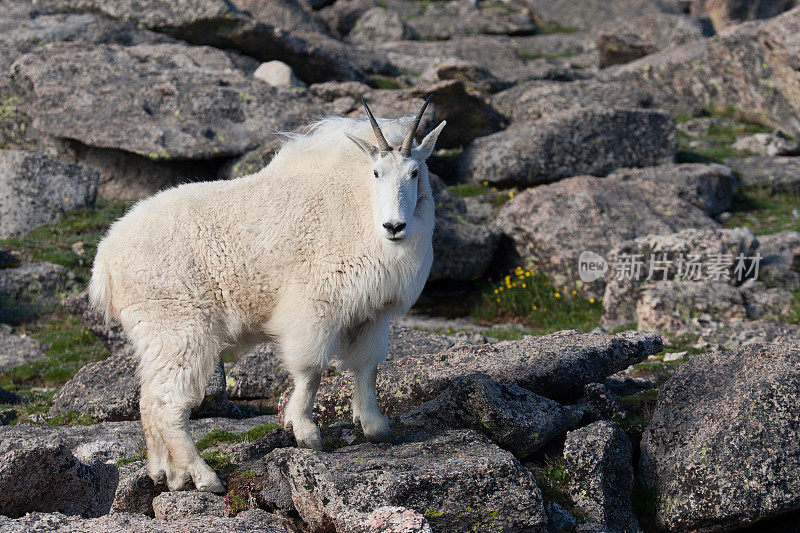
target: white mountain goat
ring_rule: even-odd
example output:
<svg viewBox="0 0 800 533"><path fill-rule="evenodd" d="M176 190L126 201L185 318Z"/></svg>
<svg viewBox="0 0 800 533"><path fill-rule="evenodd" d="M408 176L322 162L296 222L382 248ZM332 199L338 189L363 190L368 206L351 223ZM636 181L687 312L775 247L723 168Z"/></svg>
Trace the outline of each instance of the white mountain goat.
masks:
<svg viewBox="0 0 800 533"><path fill-rule="evenodd" d="M364 101L368 121L335 117L322 120L305 135L293 135L264 170L235 180L185 184L159 193L141 202L114 224L98 247L89 289L93 305L119 320L140 357L141 417L147 443L148 475L157 483L166 483L171 491L194 486L201 491L224 492L224 486L199 455L188 430L189 409L199 403L221 352L274 338L296 386L284 413L285 426L293 431L299 445L321 449L320 431L312 419L313 404L322 371L335 356L354 373L353 415L370 441L393 440L388 420L379 410L376 397L376 367L387 355L388 321L408 310L420 294L431 267L434 206L426 162L445 123L441 123L417 145L414 136L428 101L406 132L407 120L381 120L392 147Z"/></svg>

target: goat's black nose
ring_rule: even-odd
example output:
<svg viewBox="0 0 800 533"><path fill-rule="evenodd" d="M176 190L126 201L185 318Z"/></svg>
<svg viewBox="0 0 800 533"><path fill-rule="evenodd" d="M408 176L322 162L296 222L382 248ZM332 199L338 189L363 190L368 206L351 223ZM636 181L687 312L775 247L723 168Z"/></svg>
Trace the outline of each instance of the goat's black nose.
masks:
<svg viewBox="0 0 800 533"><path fill-rule="evenodd" d="M388 222L383 224L383 227L393 235L395 235L400 232L406 227L406 223L396 223Z"/></svg>

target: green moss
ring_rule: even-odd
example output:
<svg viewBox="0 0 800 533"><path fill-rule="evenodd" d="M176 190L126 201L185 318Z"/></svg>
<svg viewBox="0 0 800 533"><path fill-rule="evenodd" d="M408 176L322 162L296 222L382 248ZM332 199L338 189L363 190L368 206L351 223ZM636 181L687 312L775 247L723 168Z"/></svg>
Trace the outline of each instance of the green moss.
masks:
<svg viewBox="0 0 800 533"><path fill-rule="evenodd" d="M50 426L79 425L92 425L98 423L98 419L87 414L83 414L73 410L71 410L66 413L52 417L45 421L45 425Z"/></svg>
<svg viewBox="0 0 800 533"><path fill-rule="evenodd" d="M706 107L706 116L724 121L734 121L729 124L712 124L705 136L697 137L691 137L682 132L678 131L679 145L676 160L680 163L723 163L726 158L733 157L743 157L751 154L731 148L737 138L742 136L768 132L769 130L759 123L754 122L751 118L730 107L720 106ZM699 117L690 117L686 115L678 115L675 122L685 122ZM689 142L698 141L708 144L704 147L689 148Z"/></svg>
<svg viewBox="0 0 800 533"><path fill-rule="evenodd" d="M483 323L512 322L519 323L533 334L543 334L566 329L575 329L588 332L599 324L602 307L599 301L585 298L576 291L565 286L554 288L547 276L539 272L518 268L498 283L488 285L484 288L480 301L473 310L473 316Z"/></svg>
<svg viewBox="0 0 800 533"><path fill-rule="evenodd" d="M791 193L776 193L764 186L747 186L739 189L734 199L731 209L733 216L723 224L730 228L745 226L751 228L756 235L771 234L786 230L800 231L800 219L795 216L793 212L800 209L800 201L797 196Z"/></svg>
<svg viewBox="0 0 800 533"><path fill-rule="evenodd" d="M171 159L171 155L169 153L165 152L152 152L147 154L148 158L154 161L162 161Z"/></svg>
<svg viewBox="0 0 800 533"><path fill-rule="evenodd" d="M485 336L495 338L500 341L511 340L520 340L527 335L535 334L536 332L523 327L497 327L488 329L482 332Z"/></svg>
<svg viewBox="0 0 800 533"><path fill-rule="evenodd" d="M224 442L232 443L251 442L257 440L272 431L280 428L280 426L275 424L260 424L246 431L238 433L234 433L223 429L214 429L196 442L198 450L202 451L217 443Z"/></svg>
<svg viewBox="0 0 800 533"><path fill-rule="evenodd" d="M211 468L218 474L222 475L231 473L236 469L238 465L231 463L230 458L228 454L220 451L211 451L202 454L202 456L210 468Z"/></svg>
<svg viewBox="0 0 800 533"><path fill-rule="evenodd" d="M19 96L7 96L0 99L0 123L11 123L16 121L19 116L17 104L18 106Z"/></svg>
<svg viewBox="0 0 800 533"><path fill-rule="evenodd" d="M382 89L399 89L400 87L397 81L393 78L384 76L375 75L370 78L373 83L377 88Z"/></svg>
<svg viewBox="0 0 800 533"><path fill-rule="evenodd" d="M431 518L438 518L443 516L444 515L444 511L440 509L433 507L429 507L425 509L424 515L425 517L430 519Z"/></svg>
<svg viewBox="0 0 800 533"><path fill-rule="evenodd" d="M73 377L76 372L87 363L105 359L110 355L100 342L82 324L78 318L60 310L50 316L41 318L36 322L23 325L19 329L39 341L46 350L47 360L27 363L0 373L0 386L9 390L21 391L28 390L32 387L58 387Z"/></svg>
<svg viewBox="0 0 800 533"><path fill-rule="evenodd" d="M24 236L0 240L0 247L16 251L23 259L31 261L47 261L70 268L81 282L87 282L90 276L90 268L99 242L112 222L122 216L130 206L132 202L112 200L98 200L95 209L78 209L64 213L59 224L40 226ZM73 250L73 246L82 242L82 252L79 256Z"/></svg>
<svg viewBox="0 0 800 533"><path fill-rule="evenodd" d="M574 33L581 30L580 28L553 23L546 23L537 26L537 30L539 34Z"/></svg>
<svg viewBox="0 0 800 533"><path fill-rule="evenodd" d="M570 51L546 53L533 52L521 49L517 49L517 56L524 60L549 59L556 59L574 57L580 54L574 51Z"/></svg>

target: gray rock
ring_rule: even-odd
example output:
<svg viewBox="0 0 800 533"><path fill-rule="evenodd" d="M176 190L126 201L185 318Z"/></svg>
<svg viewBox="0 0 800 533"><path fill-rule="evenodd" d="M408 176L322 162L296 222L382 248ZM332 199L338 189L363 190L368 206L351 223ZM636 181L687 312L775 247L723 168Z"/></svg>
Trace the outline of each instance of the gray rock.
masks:
<svg viewBox="0 0 800 533"><path fill-rule="evenodd" d="M744 299L741 292L724 281L681 281L672 280L649 283L639 288L635 312L637 327L640 331L661 332L677 332L688 328L698 321L707 322L711 320L726 323L745 319L747 315Z"/></svg>
<svg viewBox="0 0 800 533"><path fill-rule="evenodd" d="M763 257L759 268L758 279L768 287L779 288L789 291L793 291L800 288L800 232L790 231L785 231L774 234L759 236L759 252Z"/></svg>
<svg viewBox="0 0 800 533"><path fill-rule="evenodd" d="M50 414L61 414L72 410L87 414L104 421L129 420L139 417L139 380L137 375L138 359L133 349L128 343L119 324L108 325L100 313L90 306L86 291L64 301L65 308L80 318L112 354L110 358L85 365L54 395ZM243 414L238 407L227 400L224 367L220 361L206 388L204 399L201 404L193 409L192 415L196 417L219 416L239 417Z"/></svg>
<svg viewBox="0 0 800 533"><path fill-rule="evenodd" d="M561 436L576 422L561 405L515 385L506 385L493 381L482 373L457 378L438 396L399 418L398 423L405 426L424 428L442 427L447 428L467 428L483 433L504 449L510 451L520 458L524 458L544 447L552 440Z"/></svg>
<svg viewBox="0 0 800 533"><path fill-rule="evenodd" d="M458 344L442 352L431 354L415 354L388 361L378 369L378 401L383 413L390 417L399 416L432 399L448 387L454 378L480 372L501 383L519 386L532 392L558 401L576 398L581 394L585 384L597 381L643 359L648 355L658 352L664 347L659 336L630 332L613 335L598 333L581 334L575 331L566 331L539 337L527 337L520 341L478 345ZM350 403L353 387L349 372L324 377L318 393L315 414L316 420L323 425L351 418ZM288 398L288 392L281 399L282 406Z"/></svg>
<svg viewBox="0 0 800 533"><path fill-rule="evenodd" d="M744 302L748 319L766 319L787 321L795 312L793 301L793 295L790 291L780 288L768 288L764 282L749 279L740 289Z"/></svg>
<svg viewBox="0 0 800 533"><path fill-rule="evenodd" d="M629 439L623 430L615 422L601 421L567 434L564 450L565 467L569 477L569 492L577 508L591 520L603 526L603 531L614 532L639 532L639 527L633 512L631 500L633 483L632 447Z"/></svg>
<svg viewBox="0 0 800 533"><path fill-rule="evenodd" d="M377 6L376 0L338 0L331 5L324 7L319 11L319 15L327 24L331 28L345 37L351 30L361 16L372 8Z"/></svg>
<svg viewBox="0 0 800 533"><path fill-rule="evenodd" d="M47 359L47 355L37 341L24 334L15 333L11 327L5 324L0 324L0 371L4 371L17 366L30 362L39 361Z"/></svg>
<svg viewBox="0 0 800 533"><path fill-rule="evenodd" d="M518 84L492 97L492 105L513 121L520 122L537 120L553 113L598 105L623 108L647 108L652 106L653 98L649 92L636 89L619 82L600 82L596 80L581 80L570 83L565 83L534 81Z"/></svg>
<svg viewBox="0 0 800 533"><path fill-rule="evenodd" d="M678 2L644 2L637 0L612 0L600 3L575 0L528 0L526 3L542 22L568 28L585 29L597 32L619 34L633 34L660 47L673 43L690 42L698 39L704 35L704 28L700 21L685 15L674 5Z"/></svg>
<svg viewBox="0 0 800 533"><path fill-rule="evenodd" d="M597 40L597 44L599 59L599 68L603 69L610 66L627 63L658 51L657 47L650 43L642 40L635 36L627 35L601 34Z"/></svg>
<svg viewBox="0 0 800 533"><path fill-rule="evenodd" d="M114 463L121 460L129 461L133 458L141 456L144 451L144 435L139 421L123 421L121 422L104 422L88 425L74 425L54 426L26 424L0 427L0 454L16 450L25 450L31 448L65 446L75 455L91 463L99 461ZM189 428L194 440L200 439L214 429L222 429L235 433L246 431L257 425L274 423L276 419L272 414L245 419L209 418L189 421ZM103 443L115 444L98 455L87 454L87 449L104 447Z"/></svg>
<svg viewBox="0 0 800 533"><path fill-rule="evenodd" d="M369 533L433 533L430 525L424 515L412 509L395 506L383 506L370 513L346 512L340 518L342 531L355 531Z"/></svg>
<svg viewBox="0 0 800 533"><path fill-rule="evenodd" d="M0 411L0 426L8 425L12 422L17 419L18 415L17 411L13 409L4 409ZM4 396L3 403L8 403L5 400L8 394L14 394L7 391L3 390L0 392L0 396Z"/></svg>
<svg viewBox="0 0 800 533"><path fill-rule="evenodd" d="M800 469L797 436L798 406L800 352L796 335L781 342L748 345L734 352L720 351L689 359L659 391L659 401L652 420L643 435L640 471L657 495L656 521L659 529L686 530L713 527L719 530L730 530L800 508L800 478L795 474Z"/></svg>
<svg viewBox="0 0 800 533"><path fill-rule="evenodd" d="M375 7L366 11L357 21L348 36L348 41L356 45L370 45L383 42L406 40L413 40L419 38L419 34L401 18L399 13L379 7Z"/></svg>
<svg viewBox="0 0 800 533"><path fill-rule="evenodd" d="M0 528L11 533L26 533L30 531L57 531L65 533L93 533L100 531L107 533L172 533L176 531L223 531L227 533L287 533L275 516L260 510L249 510L230 518L210 517L194 517L171 521L153 520L142 514L112 514L98 518L88 519L56 513L49 514L33 513L18 519L12 519L0 516Z"/></svg>
<svg viewBox="0 0 800 533"><path fill-rule="evenodd" d="M583 400L585 413L594 420L611 420L617 414L623 412L618 396L607 388L605 384L601 383L590 383L584 387L584 393Z"/></svg>
<svg viewBox="0 0 800 533"><path fill-rule="evenodd" d="M33 316L53 309L62 298L79 290L79 285L73 273L65 267L45 262L39 263L22 263L19 267L0 269L0 322L15 323L23 321Z"/></svg>
<svg viewBox="0 0 800 533"><path fill-rule="evenodd" d="M631 63L604 70L600 77L624 82L641 89L652 91L661 105L686 110L696 109L703 105L730 105L791 135L800 134L800 90L797 83L797 59L800 47L795 36L800 28L800 7L771 19L734 26L713 37L660 52Z"/></svg>
<svg viewBox="0 0 800 533"><path fill-rule="evenodd" d="M795 7L796 3L791 0L698 0L691 2L691 13L696 16L709 18L717 31L742 22L773 17Z"/></svg>
<svg viewBox="0 0 800 533"><path fill-rule="evenodd" d="M525 7L509 3L499 6L476 2L454 0L427 4L408 2L393 2L392 7L398 7L406 21L422 39L430 41L448 40L455 37L484 34L491 35L527 35L535 33L536 28L531 20L530 13Z"/></svg>
<svg viewBox="0 0 800 533"><path fill-rule="evenodd" d="M725 164L729 166L740 178L742 185L747 186L756 186L765 187L775 192L782 193L792 193L800 195L800 158L794 157L767 157L756 156L752 157L726 159Z"/></svg>
<svg viewBox="0 0 800 533"><path fill-rule="evenodd" d="M53 157L38 153L12 150L0 150L0 239L25 234L35 227L59 222L63 212L78 208L92 207L96 198L99 175L95 170L85 166L61 161Z"/></svg>
<svg viewBox="0 0 800 533"><path fill-rule="evenodd" d="M676 186L668 176L674 173L678 177L689 178L677 166L668 165L657 170L626 171L617 177L600 178L585 176L565 179L552 184L531 188L516 195L501 208L493 223L510 239L514 251L523 263L547 273L555 285L572 284L579 280L578 260L582 251L591 251L604 256L615 246L627 240L650 235L668 234L688 228L715 229L721 226L699 208L674 194ZM604 293L605 277L581 286L587 294L598 297ZM648 176L664 180L635 179ZM615 272L612 268L606 274L607 278Z"/></svg>
<svg viewBox="0 0 800 533"><path fill-rule="evenodd" d="M738 138L731 148L741 151L748 152L762 156L780 156L797 155L800 151L800 146L790 141L779 135L766 133L759 133Z"/></svg>
<svg viewBox="0 0 800 533"><path fill-rule="evenodd" d="M186 491L178 491L176 492L164 492L155 497L152 504L156 519L171 521L189 517L214 516L225 517L227 509L224 498L218 495L206 492Z"/></svg>
<svg viewBox="0 0 800 533"><path fill-rule="evenodd" d="M653 110L633 109L614 109L597 106L553 113L535 122L516 122L505 130L473 141L464 151L458 161L460 175L467 181L526 186L555 181L561 178L583 174L605 175L617 168L651 166L673 160L677 145L677 137L672 119L665 113Z"/></svg>
<svg viewBox="0 0 800 533"><path fill-rule="evenodd" d="M508 83L498 79L486 68L474 62L455 59L454 60L444 61L436 65L421 73L421 79L427 82L434 82L448 80L460 80L464 82L465 86L468 91L477 91L483 93L493 93L508 87Z"/></svg>
<svg viewBox="0 0 800 533"><path fill-rule="evenodd" d="M97 517L108 513L118 479L117 467L100 463L89 465L79 462L66 446L39 446L5 452L0 458L0 486L3 496L0 506L0 514L12 517L19 517L30 511L59 512L87 517Z"/></svg>
<svg viewBox="0 0 800 533"><path fill-rule="evenodd" d="M110 513L137 513L146 515L150 517L154 517L153 499L166 489L165 485L156 486L147 474L145 462L140 460L136 462L119 466L119 482L116 488L110 511Z"/></svg>
<svg viewBox="0 0 800 533"><path fill-rule="evenodd" d="M239 358L226 372L226 389L229 398L237 400L264 399L277 398L289 385L290 377L287 371L283 369L276 347L271 343L264 343L250 350Z"/></svg>
<svg viewBox="0 0 800 533"><path fill-rule="evenodd" d="M74 139L90 146L128 151L158 162L173 159L207 159L238 155L254 147L257 140L270 131L291 129L324 112L324 107L297 91L274 88L244 75L223 52L208 48L169 43L123 47L116 45L85 46L76 44L48 45L17 60L13 66L14 76L18 83L27 87L19 106L33 119L33 127L55 137ZM75 77L70 75L74 70L91 72L91 76Z"/></svg>
<svg viewBox="0 0 800 533"><path fill-rule="evenodd" d="M672 234L653 234L618 244L608 254L609 272L603 298L603 314L601 318L602 327L612 329L636 321L635 309L640 287L647 283L651 263L653 267L653 280L675 279L676 277L698 281L707 279L714 257L720 257L726 262L726 258L730 258L730 266L721 272L720 280L736 285L744 281L747 271L737 272L738 258L741 254L746 258L756 257L759 243L748 228L732 229L685 230ZM625 271L623 260L629 264L635 255L641 260L640 276L616 275ZM690 267L689 263L693 256L699 268ZM748 260L743 264L748 270L752 263Z"/></svg>
<svg viewBox="0 0 800 533"><path fill-rule="evenodd" d="M738 188L738 180L727 166L716 164L705 165L701 164L684 164L678 165L668 164L655 167L650 167L642 169L620 169L607 176L614 181L633 181L646 180L661 187L665 195L683 200L696 206L710 216L715 217L731 208L734 195Z"/></svg>
<svg viewBox="0 0 800 533"><path fill-rule="evenodd" d="M710 350L736 350L744 346L760 343L787 342L800 337L800 326L786 324L769 320L755 320L722 327L708 327L701 330L697 345Z"/></svg>
<svg viewBox="0 0 800 533"><path fill-rule="evenodd" d="M112 1L84 0L77 2L66 0L47 0L46 5L54 9L70 12L99 12L108 17L162 33L190 43L237 50L263 61L280 60L290 65L305 82L337 80L363 79L365 75L359 63L369 64L372 60L364 58L365 53L349 51L338 41L324 34L324 28L305 12L296 1L288 0L265 2L238 0L231 2L220 0L183 0L179 2L116 0Z"/></svg>
<svg viewBox="0 0 800 533"><path fill-rule="evenodd" d="M297 448L276 449L261 460L246 465L230 476L229 485L232 489L245 491L254 497L260 508L288 511L295 510L311 530L355 531L347 528L347 513L355 512L367 513L384 506L403 506L425 515L434 530L471 531L476 525L487 530L523 531L544 531L546 520L540 493L532 473L526 469L509 453L499 449L483 436L468 430L455 430L433 435L414 432L406 433L396 445L364 444L344 447L329 453Z"/></svg>

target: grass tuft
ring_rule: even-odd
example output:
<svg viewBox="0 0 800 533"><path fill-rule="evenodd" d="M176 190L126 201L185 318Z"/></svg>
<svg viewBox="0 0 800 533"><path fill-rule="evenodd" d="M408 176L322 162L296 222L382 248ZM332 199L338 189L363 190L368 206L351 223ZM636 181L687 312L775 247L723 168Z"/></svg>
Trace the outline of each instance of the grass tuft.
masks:
<svg viewBox="0 0 800 533"><path fill-rule="evenodd" d="M599 324L602 308L600 302L592 298L586 299L575 290L569 290L566 286L554 287L546 276L539 272L517 268L513 273L506 276L499 284L487 287L472 315L479 321L489 324L500 322L517 322L524 326L532 333L543 334L566 329L589 331Z"/></svg>
<svg viewBox="0 0 800 533"><path fill-rule="evenodd" d="M723 224L730 228L745 226L751 228L756 235L772 234L786 230L800 231L800 217L795 215L800 209L800 202L795 194L789 193L777 193L764 186L747 186L740 188L735 197L731 209L733 216Z"/></svg>
<svg viewBox="0 0 800 533"><path fill-rule="evenodd" d="M235 433L222 429L214 429L196 442L197 448L201 451L206 449L217 443L224 442L232 443L251 442L257 440L272 431L281 428L276 424L260 424L246 431L239 433Z"/></svg>

